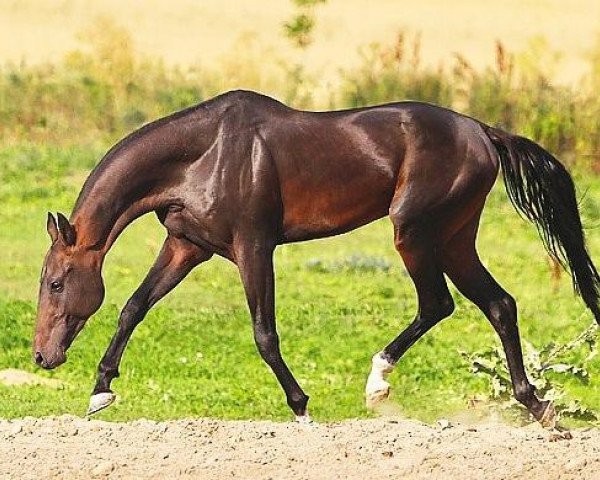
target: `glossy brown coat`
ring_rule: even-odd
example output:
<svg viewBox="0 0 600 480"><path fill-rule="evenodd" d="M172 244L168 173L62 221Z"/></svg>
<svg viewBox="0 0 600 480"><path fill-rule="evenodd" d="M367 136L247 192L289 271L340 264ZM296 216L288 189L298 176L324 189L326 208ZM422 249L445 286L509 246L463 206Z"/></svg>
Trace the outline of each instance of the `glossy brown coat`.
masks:
<svg viewBox="0 0 600 480"><path fill-rule="evenodd" d="M419 300L419 310L413 323L384 349L383 356L393 365L422 334L454 310L444 273L489 317L506 349L516 395L539 420L548 404L537 399L523 369L514 302L482 266L475 250L475 236L485 199L495 181L500 163L514 188L537 182L535 175L524 185L522 172L538 172L545 165L556 171L558 162L537 146L451 111L427 104L408 102L337 112L308 112L293 110L270 98L252 92L234 91L145 126L112 148L87 179L69 221L49 217L48 230L54 242L45 261L33 354L40 365L50 369L65 361L64 353L89 316L98 309L104 295L100 273L104 257L122 230L138 216L154 211L169 233L153 268L123 309L118 328L101 363L94 393L109 392L127 341L148 310L182 280L198 264L217 254L229 259L238 266L250 308L258 350L278 378L295 413L304 416L308 399L281 357L275 323L273 253L276 245L340 234L389 214L393 224L395 244L414 282ZM567 199L563 202L547 178L564 178L562 171L540 175L541 194L537 197L544 213L566 202L569 214L580 218ZM581 239L570 242L552 230L554 219L549 220L550 235L568 250L588 259ZM531 193L510 197L527 216ZM596 269L580 275L579 281L591 288L597 285ZM597 305L597 289L585 301L593 310ZM544 232L545 219L531 216ZM531 153L533 161L521 161Z"/></svg>

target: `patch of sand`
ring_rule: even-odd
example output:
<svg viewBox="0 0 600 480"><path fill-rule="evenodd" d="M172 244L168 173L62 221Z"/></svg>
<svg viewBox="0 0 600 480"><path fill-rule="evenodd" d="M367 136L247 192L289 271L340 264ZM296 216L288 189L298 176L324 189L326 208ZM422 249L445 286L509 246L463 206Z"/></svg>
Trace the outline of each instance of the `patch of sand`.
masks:
<svg viewBox="0 0 600 480"><path fill-rule="evenodd" d="M40 419L30 418L0 422L0 478L58 478L81 479L95 478L128 479L196 478L205 480L222 479L414 479L545 479L598 479L600 470L600 431L596 429L573 430L573 440L550 442L548 433L535 426L516 428L498 424L467 425L451 424L435 427L404 419L357 420L306 426L293 423L278 423L263 421L224 421L200 419L159 422L140 420L128 423L113 423L62 416Z"/></svg>
<svg viewBox="0 0 600 480"><path fill-rule="evenodd" d="M9 386L34 385L41 385L56 388L61 386L62 384L59 380L46 378L23 370L10 368L8 369L0 370L0 383Z"/></svg>

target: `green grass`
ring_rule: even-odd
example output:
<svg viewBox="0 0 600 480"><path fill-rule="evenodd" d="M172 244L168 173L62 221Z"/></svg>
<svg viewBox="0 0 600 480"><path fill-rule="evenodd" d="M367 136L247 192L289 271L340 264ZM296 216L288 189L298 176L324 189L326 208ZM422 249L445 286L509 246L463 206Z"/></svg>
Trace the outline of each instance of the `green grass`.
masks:
<svg viewBox="0 0 600 480"><path fill-rule="evenodd" d="M19 368L63 381L64 388L0 386L0 417L36 416L65 413L84 414L94 381L96 367L116 326L118 310L140 281L158 251L164 234L156 219L148 215L129 228L118 241L105 264L107 295L104 307L89 322L69 352L69 361L53 372L37 370L31 361L30 349L40 266L49 243L45 228L46 210L69 212L87 171L103 153L100 147L52 148L25 145L0 150L0 280L0 368ZM276 252L277 286L277 315L284 357L311 398L310 407L317 420L370 416L363 404L363 389L372 354L382 348L410 322L416 309L414 290L393 247L390 222L385 219L341 237L281 247ZM151 311L135 333L124 356L120 377L112 383L121 400L99 417L116 421L144 417L160 419L196 416L231 418L287 419L291 416L276 380L258 356L252 340L251 325L236 267L217 257L197 269L174 292ZM568 276L564 275L557 290L552 288L547 260L534 227L518 218L500 186L492 193L483 219L479 244L483 259L501 283L518 299L522 335L538 347L552 341L566 341L585 328L591 319L573 293ZM484 381L470 373L458 350L474 351L498 341L480 311L454 291L457 307L455 314L431 331L407 353L391 376L394 402L405 415L429 421L466 408L467 399L487 389ZM600 179L582 175L576 179L581 193L588 191L581 201L592 255L600 263L600 238L597 227L600 221ZM570 385L569 390L587 405L600 411L600 361L591 365L592 380L588 386ZM314 268L315 259L327 266L348 265L356 255L369 256L392 268Z"/></svg>

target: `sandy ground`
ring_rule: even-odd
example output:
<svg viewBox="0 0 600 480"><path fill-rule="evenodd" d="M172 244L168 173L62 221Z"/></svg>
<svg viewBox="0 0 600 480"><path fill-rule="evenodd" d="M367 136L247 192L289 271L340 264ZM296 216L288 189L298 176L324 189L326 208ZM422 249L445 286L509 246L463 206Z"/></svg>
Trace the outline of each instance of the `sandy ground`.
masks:
<svg viewBox="0 0 600 480"><path fill-rule="evenodd" d="M40 385L57 388L60 387L62 382L56 379L46 378L23 370L10 368L6 369L0 370L0 383L7 386L36 385Z"/></svg>
<svg viewBox="0 0 600 480"><path fill-rule="evenodd" d="M57 61L68 51L81 47L78 35L101 17L111 18L130 31L136 48L143 54L162 57L167 63L217 65L225 58L248 59L249 45L254 42L293 61L303 63L311 73L328 78L337 76L339 70L356 64L361 60L357 49L374 41L391 43L399 29L421 34L423 62L434 65L451 61L454 52L460 52L478 68L494 62L494 42L499 39L512 51L524 50L532 37L545 37L550 47L561 54L560 65L553 74L558 80L570 82L586 72L586 58L600 34L600 2L596 0L504 0L497 2L483 2L475 0L425 0L417 3L404 0L330 0L315 10L317 21L313 45L304 52L294 50L283 34L283 23L295 15L293 1L271 0L238 0L230 2L219 0L140 0L91 2L87 0L0 0L0 61ZM270 55L263 55L262 61L269 61Z"/></svg>
<svg viewBox="0 0 600 480"><path fill-rule="evenodd" d="M112 423L67 416L40 419L0 420L0 479L88 478L135 479L143 478L256 479L386 479L390 478L427 479L600 479L600 429L574 430L572 439L552 442L548 433L535 425L519 429L497 424L463 425L457 424L429 426L413 421L393 418L310 425L253 421L222 421L206 419L181 420L162 423L141 419L130 423Z"/></svg>

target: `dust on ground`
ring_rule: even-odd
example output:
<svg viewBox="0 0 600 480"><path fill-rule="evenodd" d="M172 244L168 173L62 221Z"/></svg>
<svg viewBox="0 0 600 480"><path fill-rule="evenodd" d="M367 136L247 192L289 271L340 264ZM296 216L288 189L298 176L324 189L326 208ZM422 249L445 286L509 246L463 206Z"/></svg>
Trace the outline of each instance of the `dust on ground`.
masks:
<svg viewBox="0 0 600 480"><path fill-rule="evenodd" d="M398 418L347 421L312 425L263 421L225 421L206 419L195 419L160 422L141 420L125 423L115 423L68 416L0 421L0 478L29 479L63 478L158 479L166 478L235 479L453 479L600 479L600 429L572 430L573 439L551 442L549 433L534 425L520 429L500 424L463 425L444 422L435 426Z"/></svg>
<svg viewBox="0 0 600 480"><path fill-rule="evenodd" d="M40 385L57 388L61 386L62 382L56 379L50 379L19 369L11 368L0 370L0 383L7 386L36 385Z"/></svg>

